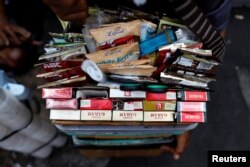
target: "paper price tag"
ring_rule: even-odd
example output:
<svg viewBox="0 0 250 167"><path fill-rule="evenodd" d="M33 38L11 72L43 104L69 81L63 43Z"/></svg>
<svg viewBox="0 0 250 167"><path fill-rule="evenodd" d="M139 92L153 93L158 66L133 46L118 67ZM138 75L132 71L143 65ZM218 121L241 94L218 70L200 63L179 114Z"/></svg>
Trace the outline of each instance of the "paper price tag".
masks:
<svg viewBox="0 0 250 167"><path fill-rule="evenodd" d="M165 103L164 108L166 110L175 110L176 106L176 104L174 103Z"/></svg>
<svg viewBox="0 0 250 167"><path fill-rule="evenodd" d="M171 100L176 100L176 92L167 92L166 95L166 99Z"/></svg>
<svg viewBox="0 0 250 167"><path fill-rule="evenodd" d="M81 107L91 107L91 100L81 100Z"/></svg>

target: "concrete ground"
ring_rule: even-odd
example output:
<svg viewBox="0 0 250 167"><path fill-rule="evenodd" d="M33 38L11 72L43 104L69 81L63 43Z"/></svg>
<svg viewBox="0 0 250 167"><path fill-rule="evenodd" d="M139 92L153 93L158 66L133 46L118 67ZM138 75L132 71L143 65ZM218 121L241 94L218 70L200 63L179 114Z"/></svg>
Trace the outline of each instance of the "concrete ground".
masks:
<svg viewBox="0 0 250 167"><path fill-rule="evenodd" d="M178 161L174 161L169 154L164 154L158 157L150 158L124 158L90 159L82 157L77 151L69 147L56 150L54 154L47 160L37 160L29 157L14 153L7 153L3 151L0 151L0 166L7 167L11 166L26 167L30 166L37 167L91 167L129 167L183 167L207 167L207 152L211 150L250 150L250 76L250 60L249 53L250 51L249 44L250 16L250 10L246 8L239 8L233 10L228 28L228 34L226 40L228 49L225 55L223 63L220 68L218 73L216 85L217 93L213 93L211 97L212 101L208 104L208 122L204 124L199 125L196 129L192 131L191 142L189 147ZM244 15L244 20L238 20L234 18L236 14Z"/></svg>

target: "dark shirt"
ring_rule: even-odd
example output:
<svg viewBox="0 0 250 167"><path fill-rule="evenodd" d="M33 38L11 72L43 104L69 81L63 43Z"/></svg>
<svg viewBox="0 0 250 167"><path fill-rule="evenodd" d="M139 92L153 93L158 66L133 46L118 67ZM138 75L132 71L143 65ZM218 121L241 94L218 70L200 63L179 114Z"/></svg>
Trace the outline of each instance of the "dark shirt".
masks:
<svg viewBox="0 0 250 167"><path fill-rule="evenodd" d="M233 0L194 0L203 11L208 17L211 21L217 30L221 31L225 29L227 25L229 18ZM146 0L145 4L140 6L136 6L133 1L134 0L104 0L106 1L100 0L90 0L87 2L91 5L97 4L99 6L105 8L113 9L118 7L119 6L126 6L135 9L151 13L157 13L155 12L165 13L168 15L173 16L173 12L170 5L168 5L165 1L164 4L162 0Z"/></svg>

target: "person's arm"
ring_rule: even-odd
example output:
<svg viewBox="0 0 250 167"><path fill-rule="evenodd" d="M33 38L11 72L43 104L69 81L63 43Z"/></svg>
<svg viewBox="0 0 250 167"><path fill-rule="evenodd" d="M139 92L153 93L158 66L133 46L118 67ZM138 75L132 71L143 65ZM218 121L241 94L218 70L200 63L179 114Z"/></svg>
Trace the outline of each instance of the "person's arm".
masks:
<svg viewBox="0 0 250 167"><path fill-rule="evenodd" d="M51 8L53 12L57 14L59 18L65 21L84 21L88 15L88 11L87 0L43 0L45 4L46 4Z"/></svg>
<svg viewBox="0 0 250 167"><path fill-rule="evenodd" d="M185 151L189 144L190 133L189 131L184 133L180 135L177 135L176 138L176 145L175 147L171 147L166 145L164 145L160 148L165 152L168 152L172 154L173 158L173 159L178 160L181 156L184 151Z"/></svg>

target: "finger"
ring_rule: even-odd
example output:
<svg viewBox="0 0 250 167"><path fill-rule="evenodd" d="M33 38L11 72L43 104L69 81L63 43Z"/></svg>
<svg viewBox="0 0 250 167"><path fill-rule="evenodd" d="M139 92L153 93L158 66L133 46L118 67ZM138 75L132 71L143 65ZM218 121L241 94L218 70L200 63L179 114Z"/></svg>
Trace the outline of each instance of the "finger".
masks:
<svg viewBox="0 0 250 167"><path fill-rule="evenodd" d="M16 26L12 26L12 28L14 31L22 36L27 39L31 36L31 33L25 29L21 27L14 25Z"/></svg>
<svg viewBox="0 0 250 167"><path fill-rule="evenodd" d="M4 33L0 31L0 37L4 43L4 45L7 45L7 47L10 43L7 37Z"/></svg>
<svg viewBox="0 0 250 167"><path fill-rule="evenodd" d="M86 19L88 14L86 13L88 12L79 12L81 13L76 13L65 15L59 15L60 19L64 20L65 21L81 21Z"/></svg>
<svg viewBox="0 0 250 167"><path fill-rule="evenodd" d="M179 135L177 137L177 144L175 150L174 159L179 159L181 154L184 152L187 147L189 143L189 137L190 133L188 132L183 133L185 134Z"/></svg>
<svg viewBox="0 0 250 167"><path fill-rule="evenodd" d="M19 39L18 39L16 35L11 29L7 28L5 30L7 34L8 32L9 37L10 35L11 41L12 43L18 45L22 44L21 43Z"/></svg>

